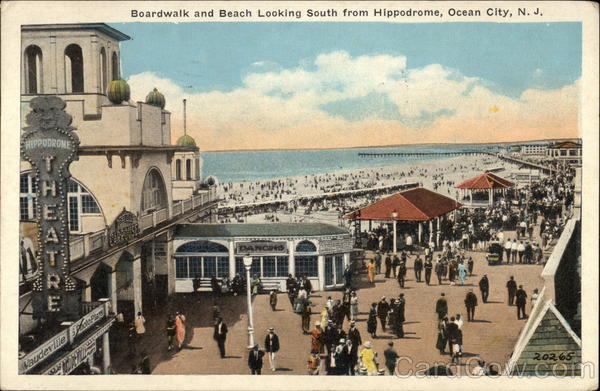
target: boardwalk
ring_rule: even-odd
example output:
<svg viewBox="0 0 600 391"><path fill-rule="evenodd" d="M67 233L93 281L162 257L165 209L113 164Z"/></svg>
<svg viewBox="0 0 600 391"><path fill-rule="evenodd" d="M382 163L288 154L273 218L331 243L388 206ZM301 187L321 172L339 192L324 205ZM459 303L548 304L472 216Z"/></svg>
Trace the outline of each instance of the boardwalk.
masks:
<svg viewBox="0 0 600 391"><path fill-rule="evenodd" d="M373 287L362 276L358 293L360 314L357 322L363 341L370 340L366 330L366 319L370 304L379 300L381 296L396 297L402 291L407 299L406 310L405 339L395 339L388 333L378 332L379 337L373 341L374 348L379 354L381 364L383 352L389 341L394 340L397 351L411 359L412 363L403 362L402 371L413 369L418 362L450 362L450 356L441 354L435 349L436 333L436 316L434 312L434 305L441 292L445 292L448 300L450 314L465 313L463 301L468 289L474 289L480 301L475 314L476 321L463 325L465 361L470 357L480 356L488 362L506 363L525 321L516 319L516 308L507 306L505 283L512 274L518 283L523 285L530 296L534 288L542 288L542 281L539 276L542 269L541 265L514 265L488 266L482 253L467 253L475 258L474 276L467 279L465 286L433 285L427 286L423 283L416 283L412 269L413 256L409 258L406 288L401 290L394 279L386 280L379 274ZM220 300L223 316L230 329L227 345L227 358L220 359L216 343L212 340L211 311L212 300L208 294L203 299L187 302L185 311L188 316L189 347L177 353L167 352L164 334L164 319L151 319L145 349L151 354L151 362L154 374L248 374L246 362L247 327L245 311L245 297L228 297ZM273 326L280 337L282 347L278 360L279 371L269 372L266 361L264 374L305 374L306 359L310 349L310 338L301 333L299 316L293 313L286 294L279 294L278 311L272 312L268 304L268 296L260 295L254 299L256 340L262 347L268 326ZM316 321L328 295L341 299L342 292L318 292L312 297L313 307L312 324ZM477 284L484 272L489 276L491 286L488 304L482 304ZM128 371L129 361L123 357L114 363L120 373ZM464 365L454 369L460 372L466 370ZM349 327L345 321L344 330Z"/></svg>

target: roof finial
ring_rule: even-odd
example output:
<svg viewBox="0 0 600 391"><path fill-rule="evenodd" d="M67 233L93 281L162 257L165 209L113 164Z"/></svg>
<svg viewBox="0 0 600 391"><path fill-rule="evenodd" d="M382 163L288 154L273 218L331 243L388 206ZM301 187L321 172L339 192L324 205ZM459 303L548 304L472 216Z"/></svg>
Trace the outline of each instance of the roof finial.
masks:
<svg viewBox="0 0 600 391"><path fill-rule="evenodd" d="M184 131L184 135L187 135L186 122L186 99L183 99L183 119Z"/></svg>

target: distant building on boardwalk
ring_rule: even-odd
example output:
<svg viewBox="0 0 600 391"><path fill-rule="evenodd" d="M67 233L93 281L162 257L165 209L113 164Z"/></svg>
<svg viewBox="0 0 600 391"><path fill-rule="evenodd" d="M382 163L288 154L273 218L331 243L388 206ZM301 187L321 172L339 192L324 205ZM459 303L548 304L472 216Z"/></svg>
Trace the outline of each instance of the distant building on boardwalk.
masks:
<svg viewBox="0 0 600 391"><path fill-rule="evenodd" d="M550 145L547 150L547 156L551 158L555 159L565 164L569 164L580 165L582 161L582 145L583 144L571 141L567 141L565 142L561 142Z"/></svg>
<svg viewBox="0 0 600 391"><path fill-rule="evenodd" d="M525 145L521 145L520 153L524 156L543 156L547 155L547 151L548 145L546 144L523 144Z"/></svg>

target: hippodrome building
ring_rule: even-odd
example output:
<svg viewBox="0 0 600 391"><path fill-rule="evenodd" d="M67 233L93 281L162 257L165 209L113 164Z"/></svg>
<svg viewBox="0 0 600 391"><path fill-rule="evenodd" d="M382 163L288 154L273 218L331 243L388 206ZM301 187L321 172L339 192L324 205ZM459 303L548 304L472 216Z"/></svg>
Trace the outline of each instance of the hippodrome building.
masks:
<svg viewBox="0 0 600 391"><path fill-rule="evenodd" d="M71 125L80 141L70 172L66 194L66 224L68 228L69 272L81 292L77 321L57 324L34 318L34 281L41 275L37 231L45 217L40 215L39 178L28 161L21 159L20 182L20 225L19 374L77 374L83 363L100 367L105 374L110 372L110 348L109 333L117 313L124 313L125 322L131 322L138 311L144 312L176 292L191 292L194 280L200 279L201 287L208 288L213 276L230 278L243 273L243 257L253 256L252 276L260 275L266 288L281 289L288 274L308 276L315 289L334 289L343 285L343 272L349 263L352 242L348 230L321 224L217 224L216 179L202 181L202 161L194 139L185 132L175 144L171 143L170 111L165 110L165 97L151 85L144 103L129 99L129 87L120 77L120 43L131 38L104 23L92 24L22 25L21 126L26 127L25 118L32 110L30 103L36 97L57 96L66 103L64 111L72 117Z"/></svg>

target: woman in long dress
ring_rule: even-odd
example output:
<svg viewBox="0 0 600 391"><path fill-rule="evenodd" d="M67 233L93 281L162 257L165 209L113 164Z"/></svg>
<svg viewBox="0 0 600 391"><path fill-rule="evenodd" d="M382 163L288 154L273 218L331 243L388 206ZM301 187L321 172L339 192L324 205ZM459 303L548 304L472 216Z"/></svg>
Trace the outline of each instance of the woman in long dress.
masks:
<svg viewBox="0 0 600 391"><path fill-rule="evenodd" d="M364 344L364 348L360 351L359 358L360 356L361 367L365 368L367 372L367 375L378 375L377 365L375 361L376 355L372 349L372 345L370 341L366 341Z"/></svg>
<svg viewBox="0 0 600 391"><path fill-rule="evenodd" d="M439 350L440 354L444 354L445 348L447 341L447 331L446 327L448 319L449 318L445 317L439 322L438 327L438 334L436 344L436 348Z"/></svg>
<svg viewBox="0 0 600 391"><path fill-rule="evenodd" d="M371 260L369 264L367 264L368 279L370 283L373 283L375 278L375 267L374 260Z"/></svg>
<svg viewBox="0 0 600 391"><path fill-rule="evenodd" d="M462 262L458 266L458 271L459 283L460 285L464 285L464 283L466 276L467 272Z"/></svg>
<svg viewBox="0 0 600 391"><path fill-rule="evenodd" d="M352 292L350 299L350 316L351 320L355 320L358 315L358 298L356 292Z"/></svg>
<svg viewBox="0 0 600 391"><path fill-rule="evenodd" d="M181 349L185 338L186 329L185 328L185 320L186 320L184 315L177 312L175 319L176 337L178 345L178 349Z"/></svg>
<svg viewBox="0 0 600 391"><path fill-rule="evenodd" d="M371 336L372 338L376 338L377 322L377 305L376 303L372 303L372 304L367 322L367 330Z"/></svg>
<svg viewBox="0 0 600 391"><path fill-rule="evenodd" d="M322 309L321 316L321 326L322 330L324 330L328 322L329 317L329 313L327 307L325 307Z"/></svg>

